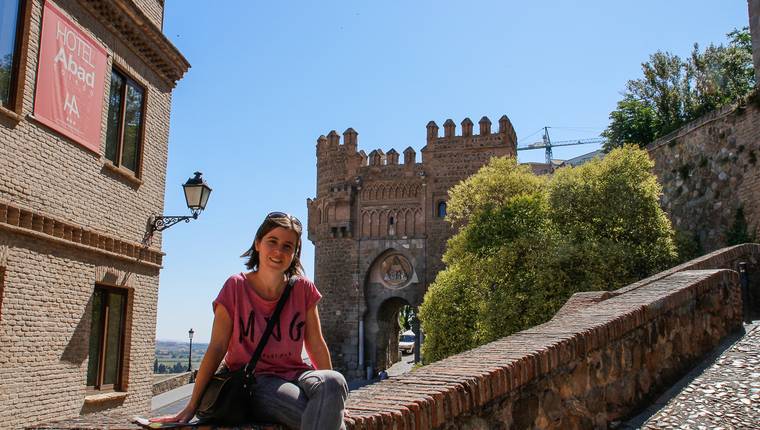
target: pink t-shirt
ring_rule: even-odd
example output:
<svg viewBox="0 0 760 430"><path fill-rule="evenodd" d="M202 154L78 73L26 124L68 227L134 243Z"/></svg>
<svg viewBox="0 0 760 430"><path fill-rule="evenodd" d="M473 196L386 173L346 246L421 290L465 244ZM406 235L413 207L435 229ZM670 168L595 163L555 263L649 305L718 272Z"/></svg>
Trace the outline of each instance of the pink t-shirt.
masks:
<svg viewBox="0 0 760 430"><path fill-rule="evenodd" d="M300 278L295 283L290 295L281 312L278 325L276 324L256 366L256 374L273 374L287 380L294 380L305 370L313 368L302 361L301 355L304 339L307 310L316 305L322 296L312 282L304 278ZM278 300L266 300L259 296L248 282L244 274L240 273L232 276L227 280L213 304L214 311L217 305L223 305L233 321L233 329L224 361L229 370L236 370L247 363L255 350L267 324L267 320L275 310Z"/></svg>

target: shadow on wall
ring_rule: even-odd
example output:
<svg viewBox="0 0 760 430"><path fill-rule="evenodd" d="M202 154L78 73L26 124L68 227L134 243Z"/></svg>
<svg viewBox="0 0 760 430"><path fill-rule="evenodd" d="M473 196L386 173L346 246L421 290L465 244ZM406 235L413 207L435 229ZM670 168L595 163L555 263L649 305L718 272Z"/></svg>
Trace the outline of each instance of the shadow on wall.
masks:
<svg viewBox="0 0 760 430"><path fill-rule="evenodd" d="M91 295L84 310L84 314L80 317L76 327L72 335L61 356L61 361L77 366L81 366L88 356L91 319L93 302L93 296Z"/></svg>

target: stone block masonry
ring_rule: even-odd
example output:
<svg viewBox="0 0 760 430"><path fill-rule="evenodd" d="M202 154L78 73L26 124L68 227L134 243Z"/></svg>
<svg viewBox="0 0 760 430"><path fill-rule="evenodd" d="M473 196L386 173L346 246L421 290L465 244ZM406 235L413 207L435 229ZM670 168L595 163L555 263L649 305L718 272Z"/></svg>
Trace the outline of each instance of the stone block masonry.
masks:
<svg viewBox="0 0 760 430"><path fill-rule="evenodd" d="M647 149L655 164L654 171L663 187L662 206L669 216L675 228L688 236L695 237L703 249L708 252L727 245L727 233L735 221L740 207L749 228L748 234L758 236L760 225L760 95L757 91L743 101L708 114L648 145Z"/></svg>

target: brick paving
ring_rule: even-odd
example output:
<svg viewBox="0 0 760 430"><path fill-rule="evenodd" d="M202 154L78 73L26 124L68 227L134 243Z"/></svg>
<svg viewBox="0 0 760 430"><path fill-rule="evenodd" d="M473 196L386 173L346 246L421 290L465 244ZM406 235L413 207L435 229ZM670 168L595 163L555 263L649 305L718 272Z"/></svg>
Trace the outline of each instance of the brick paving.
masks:
<svg viewBox="0 0 760 430"><path fill-rule="evenodd" d="M713 430L726 429L760 429L760 326L757 321L752 325L747 327L747 333L739 340L720 355L714 363L685 387L661 409L643 424L642 429L708 429Z"/></svg>

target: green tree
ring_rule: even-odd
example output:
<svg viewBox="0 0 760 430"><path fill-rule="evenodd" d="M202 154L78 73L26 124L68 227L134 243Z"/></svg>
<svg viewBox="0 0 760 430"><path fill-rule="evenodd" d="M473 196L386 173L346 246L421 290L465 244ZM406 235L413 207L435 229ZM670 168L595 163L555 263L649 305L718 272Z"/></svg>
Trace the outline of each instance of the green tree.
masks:
<svg viewBox="0 0 760 430"><path fill-rule="evenodd" d="M411 306L405 305L399 309L398 324L402 331L411 330L412 324L412 320L414 316L414 310Z"/></svg>
<svg viewBox="0 0 760 430"><path fill-rule="evenodd" d="M595 160L577 168L560 168L551 179L536 176L512 159L494 159L477 173L452 189L449 198L450 218L460 223L461 228L449 241L443 258L446 268L440 272L426 294L419 314L427 337L422 350L426 361L434 361L541 323L551 318L574 292L613 289L665 268L676 259L672 227L657 203L661 189L651 172L652 164L645 151L630 146L614 150L602 160Z"/></svg>
<svg viewBox="0 0 760 430"><path fill-rule="evenodd" d="M423 352L426 361L434 361L494 339L507 328L513 329L521 324L510 318L504 318L504 310L511 309L523 317L531 314L536 303L526 291L531 289L536 276L542 273L534 268L540 264L540 258L541 234L549 227L546 223L546 179L532 174L527 166L518 165L515 159L506 157L493 159L476 174L454 187L450 193L447 219L462 229L449 240L443 260L447 267L438 275L426 294L419 316L426 336ZM492 303L503 303L505 309L494 309Z"/></svg>
<svg viewBox="0 0 760 430"><path fill-rule="evenodd" d="M753 89L755 83L754 68L752 56L751 36L747 27L740 30L735 30L728 34L729 42L727 46L718 46L710 45L700 54L698 45L695 44L688 67L688 72L693 83L694 102L691 111L687 113L689 118L695 118L722 106L735 102L750 93Z"/></svg>
<svg viewBox="0 0 760 430"><path fill-rule="evenodd" d="M728 33L728 45L710 45L702 52L695 43L691 56L685 60L671 53L658 51L650 56L649 61L642 64L642 78L628 81L622 100L618 102L615 110L610 113L610 124L602 134L607 140L605 147L607 151L625 144L636 144L643 147L654 140L675 130L690 121L717 108L737 101L749 94L754 88L755 82L750 33L747 27Z"/></svg>

